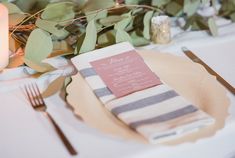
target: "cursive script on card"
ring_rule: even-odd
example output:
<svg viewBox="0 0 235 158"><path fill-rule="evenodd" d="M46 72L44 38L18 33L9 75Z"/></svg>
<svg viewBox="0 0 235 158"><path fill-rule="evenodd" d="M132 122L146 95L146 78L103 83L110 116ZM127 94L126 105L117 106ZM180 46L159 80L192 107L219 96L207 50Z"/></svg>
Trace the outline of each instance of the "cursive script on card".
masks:
<svg viewBox="0 0 235 158"><path fill-rule="evenodd" d="M137 91L145 89L156 85L161 84L161 82L157 76L153 73L145 63L141 56L134 50L131 51L123 53L113 56L94 61L91 62L91 64L97 73L112 92L116 97L121 97Z"/></svg>

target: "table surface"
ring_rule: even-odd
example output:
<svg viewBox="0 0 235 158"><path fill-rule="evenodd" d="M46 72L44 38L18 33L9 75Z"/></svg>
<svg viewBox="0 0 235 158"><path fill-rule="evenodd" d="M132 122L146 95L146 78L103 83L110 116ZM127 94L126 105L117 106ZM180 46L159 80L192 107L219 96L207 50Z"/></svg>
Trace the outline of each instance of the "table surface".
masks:
<svg viewBox="0 0 235 158"><path fill-rule="evenodd" d="M165 158L207 158L211 157L216 158L235 158L235 96L229 92L227 94L230 99L231 103L229 110L230 115L227 120L225 128L219 131L212 137L200 140L194 143L187 143L175 146L152 145L142 144L132 141L125 140L104 134L95 129L89 127L77 118L63 100L61 100L58 94L52 96L46 99L48 110L58 123L72 143L79 152L79 155L73 157L80 158L144 158L142 157L154 158L158 157ZM35 80L26 76L22 67L17 69L7 70L0 74L0 136L0 156L6 158L16 158L20 157L25 158L67 158L71 157L66 150L48 120L40 113L34 111L30 106L25 96L22 91L22 85ZM219 33L219 37L211 37L204 31L180 33L174 36L172 42L166 45L150 45L140 49L149 49L172 53L173 54L183 56L181 49L182 46L186 46L190 49L195 49L199 50L210 51L208 47L203 47L214 42L218 44L222 41L228 41L235 40L235 24L230 24L220 28ZM50 76L45 76L37 80L37 83L44 85L54 78ZM235 75L235 71L231 74Z"/></svg>

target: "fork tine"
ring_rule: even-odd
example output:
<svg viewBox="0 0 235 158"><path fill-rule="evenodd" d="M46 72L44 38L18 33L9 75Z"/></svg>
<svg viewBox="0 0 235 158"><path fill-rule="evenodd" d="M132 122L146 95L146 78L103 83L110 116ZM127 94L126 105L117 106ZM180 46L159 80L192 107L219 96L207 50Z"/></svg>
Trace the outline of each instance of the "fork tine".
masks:
<svg viewBox="0 0 235 158"><path fill-rule="evenodd" d="M28 85L29 90L32 98L31 98L34 103L34 107L40 104L40 103L37 98L37 94L34 90L33 85L32 83Z"/></svg>
<svg viewBox="0 0 235 158"><path fill-rule="evenodd" d="M34 97L34 101L37 102L38 107L39 106L43 104L43 102L41 98L40 97L40 93L41 92L37 91L35 87L37 86L35 85L37 84L33 83L31 84L31 88L35 96Z"/></svg>
<svg viewBox="0 0 235 158"><path fill-rule="evenodd" d="M24 87L28 98L30 102L33 107L41 106L41 105L45 104L42 96L36 83L32 83L30 84L24 86Z"/></svg>
<svg viewBox="0 0 235 158"><path fill-rule="evenodd" d="M40 103L37 98L37 95L33 89L32 84L30 84L26 86L26 90L27 90L30 101L33 107L35 107L40 104Z"/></svg>
<svg viewBox="0 0 235 158"><path fill-rule="evenodd" d="M35 85L37 93L38 93L38 98L40 98L40 101L43 103L41 104L45 104L44 100L40 91L39 88L35 82L34 86Z"/></svg>
<svg viewBox="0 0 235 158"><path fill-rule="evenodd" d="M34 106L34 104L31 97L28 87L25 85L24 88L27 95L28 99L30 102L31 106L35 107Z"/></svg>

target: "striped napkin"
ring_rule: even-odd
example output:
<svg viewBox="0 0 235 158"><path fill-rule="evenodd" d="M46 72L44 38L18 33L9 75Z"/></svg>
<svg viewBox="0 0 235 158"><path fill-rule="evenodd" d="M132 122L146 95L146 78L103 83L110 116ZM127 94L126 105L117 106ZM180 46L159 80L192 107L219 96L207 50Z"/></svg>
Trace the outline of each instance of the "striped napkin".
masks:
<svg viewBox="0 0 235 158"><path fill-rule="evenodd" d="M183 135L214 123L214 119L204 112L199 109L181 96L175 91L163 82L163 84L159 85L126 95L125 97L116 98L99 76L91 65L90 62L129 51L134 50L133 46L126 42L118 44L112 46L86 53L72 59L72 61L80 73L85 79L99 100L103 103L105 107L127 125L141 134L152 144L172 139Z"/></svg>

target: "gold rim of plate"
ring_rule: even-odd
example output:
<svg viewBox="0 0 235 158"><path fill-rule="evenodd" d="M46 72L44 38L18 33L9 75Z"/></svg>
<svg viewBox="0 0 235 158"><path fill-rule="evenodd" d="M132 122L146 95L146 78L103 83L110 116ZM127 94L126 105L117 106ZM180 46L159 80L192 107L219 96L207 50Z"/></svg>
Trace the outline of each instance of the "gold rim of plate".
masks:
<svg viewBox="0 0 235 158"><path fill-rule="evenodd" d="M215 77L209 74L201 65L194 63L188 59L170 54L150 51L139 51L138 53L142 56L149 68L154 72L167 84L177 91L181 95L187 99L195 105L199 106L200 109L206 112L216 120L215 124L195 132L193 132L181 137L161 144L168 145L175 145L185 143L192 143L202 139L210 137L223 128L227 117L228 117L229 100L226 94L226 90L218 82ZM67 100L72 107L73 107L74 113L79 115L83 118L84 122L102 132L122 139L136 141L143 143L148 143L144 137L132 130L109 112L96 97L86 82L79 73L72 77L72 81L67 88Z"/></svg>

